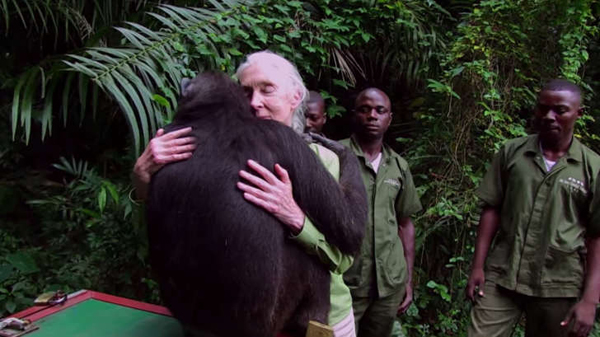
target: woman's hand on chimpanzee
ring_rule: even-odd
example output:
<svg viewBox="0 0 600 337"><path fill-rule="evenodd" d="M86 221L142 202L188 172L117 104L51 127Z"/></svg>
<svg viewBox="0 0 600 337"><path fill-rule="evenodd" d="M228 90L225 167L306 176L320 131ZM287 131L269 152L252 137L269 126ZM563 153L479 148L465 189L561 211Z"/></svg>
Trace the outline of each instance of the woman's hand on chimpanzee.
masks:
<svg viewBox="0 0 600 337"><path fill-rule="evenodd" d="M292 189L292 185L287 171L277 163L274 168L277 177L267 169L256 162L252 160L248 160L248 166L259 175L255 175L243 170L239 172L240 177L244 179L247 183L241 181L237 183L237 187L244 192L244 198L254 204L264 209L272 214L289 228L293 234L298 234L302 230L304 223L305 215L293 198Z"/></svg>
<svg viewBox="0 0 600 337"><path fill-rule="evenodd" d="M151 180L151 176L166 164L190 158L196 146L194 137L189 136L192 130L191 126L165 134L164 129L159 129L142 154L136 161L133 171L133 180L136 191L137 198L142 200L146 199L148 186Z"/></svg>

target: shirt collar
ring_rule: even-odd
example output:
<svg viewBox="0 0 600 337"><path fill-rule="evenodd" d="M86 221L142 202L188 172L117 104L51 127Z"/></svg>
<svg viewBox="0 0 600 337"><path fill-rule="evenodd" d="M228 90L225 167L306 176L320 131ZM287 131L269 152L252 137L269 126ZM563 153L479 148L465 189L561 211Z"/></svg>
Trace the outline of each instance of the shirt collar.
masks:
<svg viewBox="0 0 600 337"><path fill-rule="evenodd" d="M350 147L353 151L357 157L362 157L366 164L367 160L366 157L356 138L357 137L353 134L350 138ZM384 162L389 163L393 155L393 153L391 149L387 144L383 143L382 146L382 157L381 162Z"/></svg>
<svg viewBox="0 0 600 337"><path fill-rule="evenodd" d="M574 160L572 161L581 162L582 160L582 145L580 141L574 136L573 136L571 144L565 155L566 160L569 161ZM539 138L537 134L529 138L524 147L525 153L534 155L537 154L543 156L541 149Z"/></svg>

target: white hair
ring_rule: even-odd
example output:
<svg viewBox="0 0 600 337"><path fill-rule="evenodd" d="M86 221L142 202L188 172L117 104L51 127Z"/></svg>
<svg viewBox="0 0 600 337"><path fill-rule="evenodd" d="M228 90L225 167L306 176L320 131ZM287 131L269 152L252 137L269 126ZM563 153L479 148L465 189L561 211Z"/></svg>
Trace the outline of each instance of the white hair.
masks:
<svg viewBox="0 0 600 337"><path fill-rule="evenodd" d="M300 134L304 132L306 118L304 114L306 110L308 97L309 96L308 91L296 67L289 61L283 57L269 50L264 50L247 55L246 60L237 68L236 75L239 79L243 71L250 66L259 62L263 64L266 64L282 72L289 77L291 86L300 93L300 103L293 112L292 125L293 130Z"/></svg>

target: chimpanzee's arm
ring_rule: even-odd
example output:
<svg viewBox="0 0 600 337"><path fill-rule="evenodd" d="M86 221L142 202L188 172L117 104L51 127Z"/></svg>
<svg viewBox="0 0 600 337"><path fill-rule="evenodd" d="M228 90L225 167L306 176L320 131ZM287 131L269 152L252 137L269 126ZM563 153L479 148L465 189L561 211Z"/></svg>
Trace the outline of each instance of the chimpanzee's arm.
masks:
<svg viewBox="0 0 600 337"><path fill-rule="evenodd" d="M291 229L294 234L302 229L304 216L308 217L325 237L327 242L346 254L355 254L362 244L367 216L367 207L366 193L360 173L358 160L350 150L342 147L339 156L341 170L339 184L327 170L318 156L303 142L299 142L300 137L288 128L279 124L274 124L262 130L273 159L274 168L278 177L263 166L248 161L248 165L262 177L257 179L246 172L241 171L240 176L251 183L254 187L239 182L237 187L244 191L244 198L271 213ZM332 152L322 146L321 151ZM291 203L289 199L289 192L293 193ZM289 217L288 213L301 215ZM268 157L261 160L268 163Z"/></svg>
<svg viewBox="0 0 600 337"><path fill-rule="evenodd" d="M314 254L319 258L321 262L329 266L330 271L335 273L342 274L350 268L353 262L352 256L348 254L344 254L336 247L329 244L326 240L324 235L317 229L309 218L305 216L305 220L301 232L291 238L305 248L309 254ZM340 164L337 156L333 154L329 155L320 151L317 145L310 145L311 149L317 153L320 159L327 170L337 180L339 180L340 170Z"/></svg>
<svg viewBox="0 0 600 337"><path fill-rule="evenodd" d="M243 170L239 172L244 181L240 181L237 185L244 193L244 198L272 214L290 229L291 239L301 245L309 254L316 255L321 261L329 267L330 271L341 274L347 270L352 264L353 260L351 255L342 253L337 247L329 244L325 237L305 214L293 198L292 191L292 184L285 168L275 165L274 173L250 159L247 164L249 168L256 172L258 177ZM340 165L338 157L332 152L315 144L309 146L317 155L326 172L322 172L330 179L334 178L337 182L340 175ZM334 202L329 203L333 205L338 205ZM320 207L327 207L327 204ZM327 191L322 189L322 193Z"/></svg>
<svg viewBox="0 0 600 337"><path fill-rule="evenodd" d="M300 186L297 181L305 182L310 179L314 179L315 175L307 174L306 169L295 173L296 181L292 180L294 184L295 197L319 231L324 234L328 242L334 246L339 248L341 252L352 254L357 251L362 243L367 217L367 206L366 193L360 173L359 164L356 158L352 152L338 143L339 147L334 146L329 150L319 145L310 145L318 148L316 156L320 157L319 152L335 153L339 159L340 170L339 183L320 177L317 185L304 183Z"/></svg>

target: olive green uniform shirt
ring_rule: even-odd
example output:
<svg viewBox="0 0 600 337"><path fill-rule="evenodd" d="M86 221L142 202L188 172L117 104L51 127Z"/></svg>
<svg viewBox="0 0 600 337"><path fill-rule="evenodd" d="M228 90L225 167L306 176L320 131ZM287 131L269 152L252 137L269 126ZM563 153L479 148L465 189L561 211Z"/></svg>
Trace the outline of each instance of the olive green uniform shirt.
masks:
<svg viewBox="0 0 600 337"><path fill-rule="evenodd" d="M583 285L585 269L585 235L595 237L600 235L600 157L574 138L566 155L559 159L551 170L547 172L537 134L508 141L497 153L476 194L487 204L500 208L500 224L493 248L488 257L486 267L486 278L505 288L524 295L542 297L578 297Z"/></svg>
<svg viewBox="0 0 600 337"><path fill-rule="evenodd" d="M309 218L305 217L304 225L300 233L296 236L291 238L299 243L310 254L316 255L322 263L326 264L329 268L331 277L330 290L330 296L331 306L328 321L329 325L333 326L341 321L350 314L350 310L352 306L352 300L349 289L345 284L341 275L352 265L353 260L352 256L341 253L338 248L327 243L323 234L319 232ZM310 147L317 155L321 160L323 164L336 180L339 180L340 170L339 159L336 154L326 148L316 144L311 144Z"/></svg>
<svg viewBox="0 0 600 337"><path fill-rule="evenodd" d="M379 298L393 294L403 287L407 278L407 267L402 243L399 237L397 219L410 216L422 209L419 199L407 162L384 143L382 150L382 157L377 174L354 138L340 141L355 153L359 160L362 178L366 188L369 207L369 216L364 239L360 252L351 268L345 273L344 278L354 297L366 297L375 292Z"/></svg>

